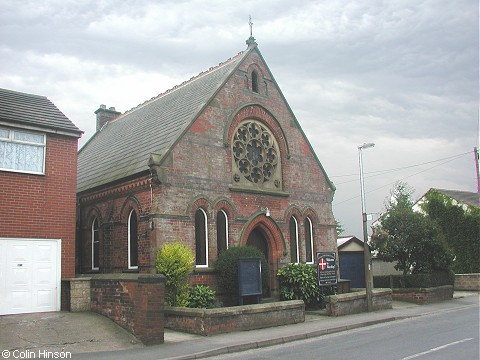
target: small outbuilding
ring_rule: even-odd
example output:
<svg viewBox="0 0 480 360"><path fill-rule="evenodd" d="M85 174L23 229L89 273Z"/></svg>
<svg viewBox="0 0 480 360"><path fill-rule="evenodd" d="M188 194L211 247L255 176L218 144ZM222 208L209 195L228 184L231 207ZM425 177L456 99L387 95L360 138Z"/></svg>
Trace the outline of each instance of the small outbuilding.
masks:
<svg viewBox="0 0 480 360"><path fill-rule="evenodd" d="M350 288L365 288L364 246L364 242L354 236L337 237L337 246L339 258L340 278L344 280L350 280Z"/></svg>

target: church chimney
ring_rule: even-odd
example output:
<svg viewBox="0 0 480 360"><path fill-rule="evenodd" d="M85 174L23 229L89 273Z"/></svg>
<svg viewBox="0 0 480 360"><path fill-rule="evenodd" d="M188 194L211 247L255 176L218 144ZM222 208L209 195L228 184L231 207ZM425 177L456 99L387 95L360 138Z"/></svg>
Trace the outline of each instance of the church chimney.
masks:
<svg viewBox="0 0 480 360"><path fill-rule="evenodd" d="M107 106L102 104L95 112L96 116L96 132L100 131L103 126L107 123L113 120L118 117L118 116L122 114L120 112L116 111L115 107L111 107L108 109L105 107Z"/></svg>

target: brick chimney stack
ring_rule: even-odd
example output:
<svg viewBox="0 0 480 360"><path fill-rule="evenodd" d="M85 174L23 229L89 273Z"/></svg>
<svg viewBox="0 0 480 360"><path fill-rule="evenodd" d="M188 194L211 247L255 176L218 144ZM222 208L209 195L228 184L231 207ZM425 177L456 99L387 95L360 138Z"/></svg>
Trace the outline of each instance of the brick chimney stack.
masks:
<svg viewBox="0 0 480 360"><path fill-rule="evenodd" d="M96 132L100 131L103 126L107 123L113 120L122 114L116 110L115 107L111 107L108 109L105 107L107 106L102 104L95 112L96 116Z"/></svg>

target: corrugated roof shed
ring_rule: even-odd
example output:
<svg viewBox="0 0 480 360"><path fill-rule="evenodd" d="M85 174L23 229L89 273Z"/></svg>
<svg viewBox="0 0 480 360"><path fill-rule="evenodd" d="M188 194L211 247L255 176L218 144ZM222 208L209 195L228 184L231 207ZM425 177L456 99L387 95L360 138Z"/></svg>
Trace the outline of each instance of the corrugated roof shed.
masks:
<svg viewBox="0 0 480 360"><path fill-rule="evenodd" d="M80 150L78 160L78 178L77 193L137 174L148 170L148 161L151 154L166 154L200 113L249 52L245 51L221 64L158 96L128 111L109 123L94 135L84 147Z"/></svg>
<svg viewBox="0 0 480 360"><path fill-rule="evenodd" d="M80 137L82 132L46 97L4 89L0 89L0 124L12 126L16 126L49 132L60 133L71 136Z"/></svg>

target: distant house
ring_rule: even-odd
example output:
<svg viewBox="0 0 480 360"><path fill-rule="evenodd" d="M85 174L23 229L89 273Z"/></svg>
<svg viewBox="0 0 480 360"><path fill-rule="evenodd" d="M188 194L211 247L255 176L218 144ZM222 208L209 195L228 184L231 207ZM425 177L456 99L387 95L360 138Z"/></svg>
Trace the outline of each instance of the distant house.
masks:
<svg viewBox="0 0 480 360"><path fill-rule="evenodd" d="M420 211L420 206L425 200L428 194L432 191L436 191L453 200L453 204L461 206L465 209L465 208L469 206L473 206L479 208L480 206L480 193L454 190L450 190L442 189L431 188L415 202L413 209L416 211Z"/></svg>
<svg viewBox="0 0 480 360"><path fill-rule="evenodd" d="M60 288L61 278L75 277L75 243L77 142L82 133L47 97L0 89L0 291L0 314L49 311L60 310Z"/></svg>
<svg viewBox="0 0 480 360"><path fill-rule="evenodd" d="M268 67L254 40L247 40L248 48L224 62L122 114L114 109L101 106L97 111L97 132L79 152L78 167L79 240L81 244L78 255L82 273L155 272L156 251L167 242L182 241L195 253L195 269L190 282L215 286L214 264L218 254L229 247L251 245L262 251L267 258L272 275L270 285L273 293L277 290L276 270L288 263L304 262L314 264L315 251L336 251L336 226L332 211L333 186Z"/></svg>

